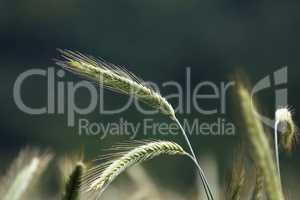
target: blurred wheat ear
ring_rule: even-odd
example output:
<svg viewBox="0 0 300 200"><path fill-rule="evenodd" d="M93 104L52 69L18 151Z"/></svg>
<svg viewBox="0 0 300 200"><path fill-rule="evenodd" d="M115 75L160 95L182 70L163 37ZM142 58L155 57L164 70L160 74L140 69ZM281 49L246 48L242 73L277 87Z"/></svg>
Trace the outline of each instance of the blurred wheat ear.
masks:
<svg viewBox="0 0 300 200"><path fill-rule="evenodd" d="M292 114L288 108L284 108L280 108L276 110L275 115L274 136L275 154L277 169L281 180L280 166L279 149L278 133L280 135L281 141L281 145L285 151L285 152L290 153L291 153L293 147L297 140L297 128L292 118Z"/></svg>
<svg viewBox="0 0 300 200"><path fill-rule="evenodd" d="M7 173L5 177L1 178L1 192L0 196L5 200L18 200L25 199L25 196L30 188L39 178L42 173L46 168L49 162L53 156L51 153L40 153L40 150L27 148L20 152L18 156L11 166Z"/></svg>
<svg viewBox="0 0 300 200"><path fill-rule="evenodd" d="M268 140L266 136L261 122L255 114L254 112L255 110L251 97L248 91L242 83L238 82L237 96L241 107L242 113L245 123L246 132L247 132L246 137L249 141L252 147L251 152L253 155L254 161L261 171L263 177L264 177L266 192L268 199L273 200L283 200L284 198L283 194L279 175L276 168L276 164L273 158L273 154Z"/></svg>
<svg viewBox="0 0 300 200"><path fill-rule="evenodd" d="M281 138L281 145L286 152L289 153L291 152L293 148L297 141L298 137L298 129L293 120L292 113L288 108L279 108L281 109L277 109L275 113L275 135L280 134Z"/></svg>
<svg viewBox="0 0 300 200"><path fill-rule="evenodd" d="M80 188L82 184L82 179L86 168L84 163L82 162L78 162L75 166L66 183L65 187L65 191L62 199L65 200L78 200L80 196Z"/></svg>
<svg viewBox="0 0 300 200"><path fill-rule="evenodd" d="M261 169L257 168L256 171L256 178L254 191L251 199L254 200L261 200L265 199L264 196L264 177L261 171Z"/></svg>
<svg viewBox="0 0 300 200"><path fill-rule="evenodd" d="M246 174L245 167L245 158L244 149L242 149L242 145L241 147L237 149L236 157L235 157L231 173L230 181L227 189L227 193L228 199L233 200L239 200L243 199L242 196L242 191L244 186L245 188L245 172Z"/></svg>
<svg viewBox="0 0 300 200"><path fill-rule="evenodd" d="M159 188L154 182L149 175L145 169L140 165L136 165L128 169L127 172L128 175L138 189L135 192L130 195L129 199L132 200L142 200L140 199L147 200L161 200L165 199L163 198Z"/></svg>

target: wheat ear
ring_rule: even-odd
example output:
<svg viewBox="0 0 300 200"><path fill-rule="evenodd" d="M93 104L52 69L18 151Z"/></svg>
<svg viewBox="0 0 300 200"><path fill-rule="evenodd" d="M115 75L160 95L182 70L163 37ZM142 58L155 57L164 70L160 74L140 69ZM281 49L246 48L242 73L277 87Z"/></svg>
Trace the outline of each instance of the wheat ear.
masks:
<svg viewBox="0 0 300 200"><path fill-rule="evenodd" d="M42 173L46 168L49 162L52 158L52 154L46 153L41 153L35 149L26 148L20 152L18 157L13 163L6 175L0 180L1 186L1 190L0 194L3 200L15 200L26 199L26 195L31 186L37 181Z"/></svg>
<svg viewBox="0 0 300 200"><path fill-rule="evenodd" d="M254 200L263 200L264 198L264 176L263 176L260 168L257 168L256 171L256 178L254 191L251 199Z"/></svg>
<svg viewBox="0 0 300 200"><path fill-rule="evenodd" d="M66 183L65 187L65 191L62 199L65 200L76 200L79 198L80 188L80 187L82 183L82 178L86 168L84 163L82 162L78 162L75 166Z"/></svg>
<svg viewBox="0 0 300 200"><path fill-rule="evenodd" d="M167 100L158 93L151 88L140 79L131 73L125 70L124 68L118 67L112 64L99 59L93 58L90 56L86 56L80 53L67 50L60 50L65 61L57 61L58 65L73 72L83 76L113 91L124 94L128 95L132 95L140 101L158 110L162 113L174 118L175 114L174 110Z"/></svg>
<svg viewBox="0 0 300 200"><path fill-rule="evenodd" d="M84 178L84 183L82 187L83 191L88 193L91 192L97 194L97 199L110 184L113 181L123 172L127 169L132 166L154 158L158 156L163 154L168 155L188 155L181 146L173 142L165 141L153 141L151 142L147 142L129 151L124 153L121 157L108 162L101 166L97 166L87 171L87 173Z"/></svg>
<svg viewBox="0 0 300 200"><path fill-rule="evenodd" d="M156 109L162 113L168 116L177 123L182 133L191 153L194 162L198 168L201 180L204 186L205 191L208 199L214 199L210 188L208 182L202 169L201 168L188 137L175 115L175 111L165 98L151 88L133 74L125 69L116 66L110 63L105 62L105 61L88 56L82 54L77 52L76 53L68 50L58 50L62 53L62 57L66 60L58 60L57 63L60 66L75 73L83 76L113 91L128 95L132 95L133 96L140 101Z"/></svg>
<svg viewBox="0 0 300 200"><path fill-rule="evenodd" d="M281 144L283 148L286 152L290 153L293 148L294 145L297 141L298 133L298 129L293 120L292 116L292 112L287 108L279 108L281 109L277 109L275 113L275 124L276 134L280 133L281 139Z"/></svg>
<svg viewBox="0 0 300 200"><path fill-rule="evenodd" d="M272 151L269 143L264 131L263 127L261 123L255 114L253 108L252 99L249 93L245 87L240 83L237 85L239 85L237 93L240 103L243 117L245 121L245 126L248 130L247 138L248 138L250 142L253 147L253 152L254 160L261 171L265 181L265 186L267 191L267 195L270 200L283 200L284 198L280 181L276 168L276 165L273 159Z"/></svg>
<svg viewBox="0 0 300 200"><path fill-rule="evenodd" d="M229 198L227 199L234 200L238 200L242 199L242 191L244 186L245 188L245 178L246 174L245 163L245 156L244 151L242 145L239 150L238 148L237 150L239 153L235 159L231 172L231 176L230 183L227 190Z"/></svg>
<svg viewBox="0 0 300 200"><path fill-rule="evenodd" d="M281 141L281 145L286 152L290 153L293 147L297 140L297 127L294 122L292 118L292 114L290 110L289 109L285 107L286 108L280 108L276 110L275 115L274 136L275 154L277 169L280 177L280 164L279 149L278 144L279 146L278 138L278 134L280 134Z"/></svg>

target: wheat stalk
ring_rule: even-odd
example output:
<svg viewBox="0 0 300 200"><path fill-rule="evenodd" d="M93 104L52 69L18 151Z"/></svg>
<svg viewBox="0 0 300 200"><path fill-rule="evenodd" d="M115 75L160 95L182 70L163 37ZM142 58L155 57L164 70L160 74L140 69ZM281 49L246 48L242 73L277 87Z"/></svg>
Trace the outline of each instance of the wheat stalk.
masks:
<svg viewBox="0 0 300 200"><path fill-rule="evenodd" d="M267 190L267 195L270 200L283 200L284 198L280 181L276 168L275 162L274 162L271 148L267 138L264 132L263 126L257 117L254 112L251 96L244 86L239 82L239 87L237 93L240 103L242 111L242 114L244 118L246 127L247 127L248 131L247 137L253 147L253 152L254 160L256 164L260 169L264 178L266 190Z"/></svg>
<svg viewBox="0 0 300 200"><path fill-rule="evenodd" d="M98 198L104 191L108 187L110 183L116 179L121 173L127 169L132 166L154 158L158 156L163 154L168 155L188 155L181 146L173 142L165 141L153 141L151 142L147 142L133 149L126 152L119 158L113 160L106 163L101 166L97 166L89 170L84 178L84 183L82 187L83 191L88 193L93 192L97 193Z"/></svg>
<svg viewBox="0 0 300 200"><path fill-rule="evenodd" d="M77 52L76 53L68 50L58 50L62 53L62 57L66 60L63 61L59 60L57 62L58 65L75 73L83 76L113 91L118 92L124 94L133 96L140 101L156 109L162 113L168 116L173 120L174 120L179 127L182 133L191 153L193 160L197 167L208 199L214 199L209 185L204 173L200 166L199 162L197 159L189 139L178 119L176 118L174 109L168 101L157 92L151 88L133 74L124 69L107 62L87 56Z"/></svg>

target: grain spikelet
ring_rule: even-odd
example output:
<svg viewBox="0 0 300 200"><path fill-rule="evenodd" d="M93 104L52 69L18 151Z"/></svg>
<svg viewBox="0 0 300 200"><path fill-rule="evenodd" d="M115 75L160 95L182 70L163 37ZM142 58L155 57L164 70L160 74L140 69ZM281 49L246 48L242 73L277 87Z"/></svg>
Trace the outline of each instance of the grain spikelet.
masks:
<svg viewBox="0 0 300 200"><path fill-rule="evenodd" d="M112 160L100 167L98 166L89 170L86 175L84 179L83 192L92 193L97 194L97 198L100 196L113 180L115 180L123 171L132 166L154 158L158 156L163 154L168 155L187 155L187 153L183 150L181 146L173 142L165 141L154 141L150 142L145 142L144 144L124 153L120 158Z"/></svg>
<svg viewBox="0 0 300 200"><path fill-rule="evenodd" d="M99 84L104 87L111 89L113 91L128 95L132 95L140 101L158 110L162 113L174 118L175 114L174 110L167 100L158 93L148 86L141 80L131 73L125 70L124 68L118 67L112 64L99 59L96 59L89 56L86 56L77 52L77 53L67 50L60 50L62 57L66 59L63 61L57 61L58 65L75 73L83 76Z"/></svg>
<svg viewBox="0 0 300 200"><path fill-rule="evenodd" d="M65 191L63 196L63 200L77 200L80 194L80 187L82 182L82 178L86 168L84 163L82 162L78 162L75 166L66 183L65 187Z"/></svg>

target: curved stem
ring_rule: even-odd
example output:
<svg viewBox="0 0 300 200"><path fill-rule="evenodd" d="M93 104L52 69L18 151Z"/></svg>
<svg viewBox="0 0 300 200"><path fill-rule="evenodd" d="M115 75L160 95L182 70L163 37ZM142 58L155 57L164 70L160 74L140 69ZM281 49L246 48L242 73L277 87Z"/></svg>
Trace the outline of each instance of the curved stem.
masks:
<svg viewBox="0 0 300 200"><path fill-rule="evenodd" d="M191 153L191 156L189 153L188 155L193 161L197 167L200 175L200 178L203 184L207 198L209 200L214 200L212 193L207 180L203 171L201 167L200 166L199 162L196 157L193 149L189 139L185 131L180 123L176 117L174 119L175 123L176 122L180 129L183 134L183 135Z"/></svg>
<svg viewBox="0 0 300 200"><path fill-rule="evenodd" d="M278 121L275 122L274 133L274 138L275 152L275 156L277 169L280 181L281 182L280 164L279 155L278 140L278 125L279 125Z"/></svg>
<svg viewBox="0 0 300 200"><path fill-rule="evenodd" d="M213 200L214 198L208 183L206 179L203 171L198 162L192 155L188 154L186 155L193 161L197 168L199 172L201 181L202 181L205 191L207 198Z"/></svg>

